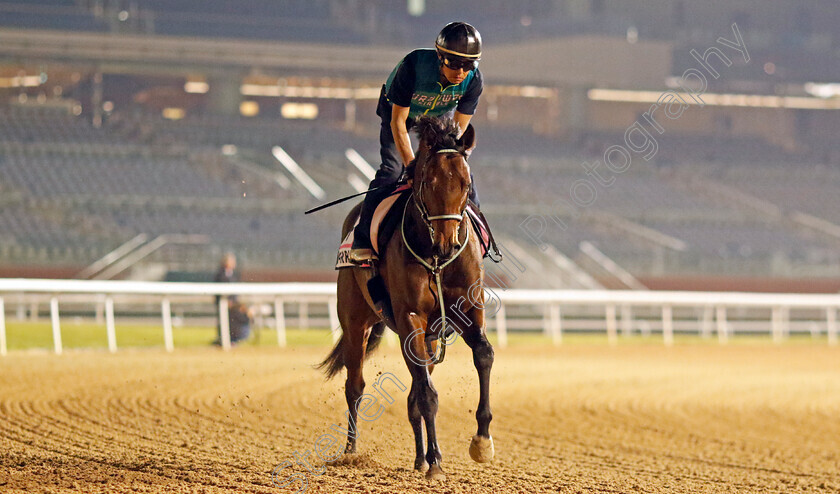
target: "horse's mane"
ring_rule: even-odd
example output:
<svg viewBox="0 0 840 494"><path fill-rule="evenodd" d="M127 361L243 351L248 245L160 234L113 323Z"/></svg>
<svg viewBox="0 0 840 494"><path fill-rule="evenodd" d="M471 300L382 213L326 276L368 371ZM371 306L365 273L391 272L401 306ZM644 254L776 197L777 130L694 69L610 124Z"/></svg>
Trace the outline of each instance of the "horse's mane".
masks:
<svg viewBox="0 0 840 494"><path fill-rule="evenodd" d="M443 149L456 149L463 152L463 146L456 141L460 131L458 124L451 117L434 117L422 116L416 121L415 128L419 139L427 144L431 151Z"/></svg>

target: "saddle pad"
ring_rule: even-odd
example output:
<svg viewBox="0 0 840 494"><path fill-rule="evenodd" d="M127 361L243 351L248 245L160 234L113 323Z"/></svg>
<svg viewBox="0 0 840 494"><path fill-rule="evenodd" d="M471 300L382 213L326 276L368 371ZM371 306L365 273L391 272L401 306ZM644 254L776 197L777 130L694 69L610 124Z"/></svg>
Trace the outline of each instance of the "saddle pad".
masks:
<svg viewBox="0 0 840 494"><path fill-rule="evenodd" d="M394 209L393 207L403 195L408 196L406 192L410 190L410 186L406 184L398 188L390 195L381 201L376 207L371 224L370 237L374 252L381 256L380 242L383 247L387 242L391 232L394 231L389 227L397 225L388 217L392 210L397 214L389 216L398 216L402 213L402 208ZM400 201L401 205L404 202Z"/></svg>
<svg viewBox="0 0 840 494"><path fill-rule="evenodd" d="M396 189L378 204L374 212L371 224L370 237L373 249L380 258L383 254L379 246L385 245L398 224L402 208L393 208L398 203L402 206L407 199L410 186L406 184ZM339 246L335 269L357 266L349 261L349 255L354 239L354 230L359 221L358 217L354 224L354 228L349 231Z"/></svg>
<svg viewBox="0 0 840 494"><path fill-rule="evenodd" d="M371 224L370 237L373 249L381 259L383 254L382 250L397 227L401 218L402 209L409 196L408 192L410 188L407 184L396 189L393 193L382 200L375 210ZM473 228L479 239L482 257L486 257L489 247L489 239L488 226L482 221L480 216L473 210L474 206L470 203L466 209ZM340 245L338 251L335 269L357 266L349 261L349 254L352 247L354 236L354 229L351 229ZM359 222L357 217L354 227Z"/></svg>
<svg viewBox="0 0 840 494"><path fill-rule="evenodd" d="M352 247L354 236L354 229L358 222L358 217L355 223L341 243L338 250L335 269L338 269L350 267L354 267L355 265L349 261L349 255Z"/></svg>

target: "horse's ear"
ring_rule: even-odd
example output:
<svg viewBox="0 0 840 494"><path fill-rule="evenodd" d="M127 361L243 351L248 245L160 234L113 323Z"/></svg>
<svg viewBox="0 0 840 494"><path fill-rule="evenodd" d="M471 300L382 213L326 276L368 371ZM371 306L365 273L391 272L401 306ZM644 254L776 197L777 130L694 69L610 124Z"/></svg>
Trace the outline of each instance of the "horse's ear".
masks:
<svg viewBox="0 0 840 494"><path fill-rule="evenodd" d="M419 141L419 147L418 154L424 154L428 153L431 147L431 143L435 142L436 136L434 125L437 122L431 117L425 116L421 116L416 120L414 128Z"/></svg>
<svg viewBox="0 0 840 494"><path fill-rule="evenodd" d="M468 124L468 126L466 130L458 140L457 142L459 146L463 147L464 151L470 152L476 146L475 130L472 124Z"/></svg>

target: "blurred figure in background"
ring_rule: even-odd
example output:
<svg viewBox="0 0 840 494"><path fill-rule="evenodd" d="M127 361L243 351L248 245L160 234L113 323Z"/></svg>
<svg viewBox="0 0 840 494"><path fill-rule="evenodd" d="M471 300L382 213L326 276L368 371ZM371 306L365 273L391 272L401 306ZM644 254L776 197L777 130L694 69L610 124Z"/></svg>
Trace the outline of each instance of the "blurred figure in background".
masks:
<svg viewBox="0 0 840 494"><path fill-rule="evenodd" d="M219 268L214 278L213 282L235 282L240 280L236 269L236 256L232 253L228 252L223 257Z"/></svg>
<svg viewBox="0 0 840 494"><path fill-rule="evenodd" d="M233 253L229 252L223 256L217 272L214 277L213 281L219 283L239 282L239 274L236 270L236 258ZM217 315L217 337L213 344L216 345L221 345L221 321L219 317L219 304L222 297L218 295L215 298L215 308ZM228 303L229 314L232 317L234 305L240 305L235 295L226 296ZM231 333L234 331L231 325Z"/></svg>
<svg viewBox="0 0 840 494"><path fill-rule="evenodd" d="M250 334L251 327L253 319L253 310L244 304L234 300L230 305L229 311L230 340L232 345L243 340L247 339Z"/></svg>

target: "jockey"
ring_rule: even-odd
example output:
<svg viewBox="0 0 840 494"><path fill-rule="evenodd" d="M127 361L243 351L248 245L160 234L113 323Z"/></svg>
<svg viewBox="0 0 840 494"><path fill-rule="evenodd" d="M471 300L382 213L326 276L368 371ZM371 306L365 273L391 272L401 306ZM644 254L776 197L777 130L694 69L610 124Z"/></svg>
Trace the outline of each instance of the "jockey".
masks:
<svg viewBox="0 0 840 494"><path fill-rule="evenodd" d="M437 37L434 49L417 49L406 55L391 73L382 89L376 113L381 118L380 141L381 165L369 187L374 188L396 183L415 157L408 133L416 117L424 115L439 116L454 111L454 119L464 133L474 113L483 88L483 81L478 66L481 55L481 35L472 25L462 22L454 22L445 26ZM355 228L353 245L349 257L352 262L360 264L377 259L369 239L370 226L375 206L393 191L393 187L386 187L366 195L361 210L359 222ZM469 199L479 204L474 184L469 192Z"/></svg>

